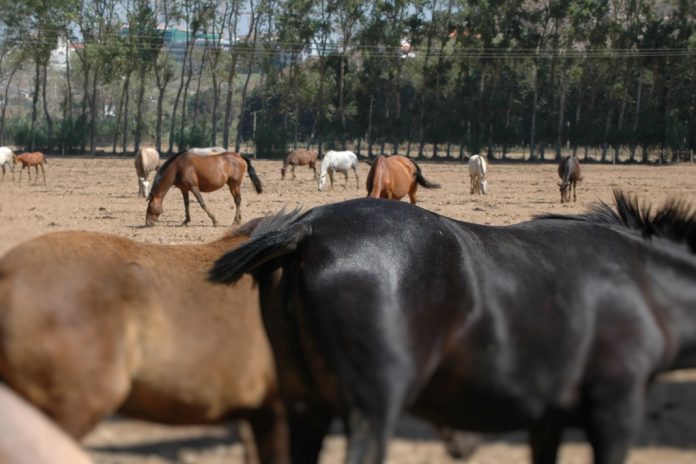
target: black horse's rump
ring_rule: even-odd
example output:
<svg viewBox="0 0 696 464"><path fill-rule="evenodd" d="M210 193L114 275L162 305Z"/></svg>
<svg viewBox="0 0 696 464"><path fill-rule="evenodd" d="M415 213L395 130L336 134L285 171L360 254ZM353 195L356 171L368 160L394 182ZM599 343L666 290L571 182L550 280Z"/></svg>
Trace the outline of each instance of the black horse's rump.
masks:
<svg viewBox="0 0 696 464"><path fill-rule="evenodd" d="M210 278L229 283L252 271L259 285L263 316L276 359L282 396L288 406L294 462L315 462L330 420L335 414L343 419L348 432L348 462L381 462L398 416L405 408L439 426L474 431L529 430L533 461L537 464L555 462L563 428L578 425L586 431L597 463L622 463L642 418L646 387L659 371L696 365L696 256L686 251L683 242L693 248L696 238L696 219L687 204L675 200L653 212L632 197L617 192L615 209L602 205L580 216L545 216L512 226L496 227L460 222L404 203L359 199L314 208L301 215L277 215L258 227L251 241L217 260Z"/></svg>

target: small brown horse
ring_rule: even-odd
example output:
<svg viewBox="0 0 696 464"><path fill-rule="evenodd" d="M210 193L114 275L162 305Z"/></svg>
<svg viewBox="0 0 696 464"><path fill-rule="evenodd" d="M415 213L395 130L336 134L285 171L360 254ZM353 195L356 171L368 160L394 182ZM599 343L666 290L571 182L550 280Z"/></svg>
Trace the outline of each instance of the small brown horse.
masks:
<svg viewBox="0 0 696 464"><path fill-rule="evenodd" d="M561 198L561 203L570 202L571 187L572 189L573 201L576 201L576 186L577 182L582 180L579 160L575 156L571 155L561 159L558 168L558 174L561 179L559 186Z"/></svg>
<svg viewBox="0 0 696 464"><path fill-rule="evenodd" d="M44 168L44 164L47 164L44 154L40 152L28 152L16 156L16 162L21 163L22 165L19 175L19 181L21 181L23 169L27 168L29 181L31 177L30 173L31 167L35 167L35 183L38 179L38 171L40 166L43 177L44 184L46 184L46 180Z"/></svg>
<svg viewBox="0 0 696 464"><path fill-rule="evenodd" d="M431 182L425 179L418 164L413 160L407 157L399 155L387 156L380 156L373 162L368 175L366 184L368 193L367 197L378 198L383 198L399 200L408 194L412 205L416 203L416 194L417 186L420 185L429 189L440 188L440 185Z"/></svg>
<svg viewBox="0 0 696 464"><path fill-rule="evenodd" d="M181 190L183 197L185 209L185 219L182 225L186 225L190 222L189 203L189 192L193 193L197 201L217 227L217 220L205 205L201 192L210 192L215 191L227 184L233 197L236 208L234 220L235 225L241 221L241 184L244 174L247 170L257 193L262 193L262 185L260 180L257 176L249 158L233 152L227 152L219 154L206 156L200 156L186 152L181 152L171 157L159 168L153 181L152 188L148 197L148 204L146 216L146 226L153 226L163 211L163 198L171 187L175 186Z"/></svg>
<svg viewBox="0 0 696 464"><path fill-rule="evenodd" d="M208 283L205 273L219 255L247 240L258 219L215 241L198 245L159 245L140 243L119 236L88 232L60 232L48 234L16 246L0 259L0 378L75 438L81 438L100 421L116 411L144 419L173 424L207 423L229 418L247 419L255 436L247 448L253 451L255 438L261 462L287 463L287 438L283 411L278 400L273 358L260 317L258 294L250 278L231 288Z"/></svg>
<svg viewBox="0 0 696 464"><path fill-rule="evenodd" d="M287 167L291 166L292 179L296 179L295 170L295 166L301 166L308 165L313 172L313 179L316 180L317 176L316 168L317 156L316 152L305 149L298 148L290 151L283 162L283 166L281 170L281 179L285 178Z"/></svg>

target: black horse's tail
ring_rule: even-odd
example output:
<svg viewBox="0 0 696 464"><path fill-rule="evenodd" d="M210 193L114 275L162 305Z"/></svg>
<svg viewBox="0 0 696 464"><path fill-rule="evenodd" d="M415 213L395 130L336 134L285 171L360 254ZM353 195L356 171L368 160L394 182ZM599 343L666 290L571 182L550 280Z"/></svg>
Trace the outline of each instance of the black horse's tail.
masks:
<svg viewBox="0 0 696 464"><path fill-rule="evenodd" d="M416 179L417 183L425 188L430 189L434 189L441 188L440 184L434 183L427 180L422 174L420 167L414 160L409 158L409 159L414 165L416 169Z"/></svg>
<svg viewBox="0 0 696 464"><path fill-rule="evenodd" d="M232 284L241 278L244 273L251 273L267 262L279 257L292 254L303 240L311 234L311 227L305 223L293 223L300 211L296 210L288 214L283 212L265 219L255 230L250 241L224 255L216 260L209 272L209 280L213 282Z"/></svg>
<svg viewBox="0 0 696 464"><path fill-rule="evenodd" d="M242 155L242 158L246 161L248 170L249 177L250 177L257 193L262 193L263 189L262 184L253 166L249 157Z"/></svg>

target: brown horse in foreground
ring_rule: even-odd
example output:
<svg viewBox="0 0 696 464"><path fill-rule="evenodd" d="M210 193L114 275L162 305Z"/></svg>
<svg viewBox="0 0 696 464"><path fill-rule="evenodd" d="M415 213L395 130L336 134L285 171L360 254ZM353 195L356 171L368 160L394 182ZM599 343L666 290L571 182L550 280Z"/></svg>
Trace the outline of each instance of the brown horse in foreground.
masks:
<svg viewBox="0 0 696 464"><path fill-rule="evenodd" d="M399 200L408 194L412 205L416 203L416 191L419 184L425 188L431 189L440 188L440 185L430 182L423 177L420 167L415 161L407 157L399 155L388 156L390 157L380 156L372 163L366 182L368 197L377 198L383 198Z"/></svg>
<svg viewBox="0 0 696 464"><path fill-rule="evenodd" d="M295 167L307 165L313 172L313 179L316 180L317 176L316 168L317 156L316 152L305 149L298 148L290 151L283 162L283 166L281 170L281 179L285 178L287 167L291 166L292 179L296 179L295 171Z"/></svg>
<svg viewBox="0 0 696 464"><path fill-rule="evenodd" d="M186 225L190 222L189 203L189 192L192 192L199 204L208 215L216 227L218 222L206 206L201 193L215 191L227 184L234 199L236 208L234 220L235 225L241 221L241 184L244 174L247 170L257 193L262 193L262 185L253 167L249 158L233 152L227 152L219 154L206 156L200 156L186 152L181 152L168 159L159 169L153 181L152 188L148 197L148 204L146 216L146 226L153 226L163 211L162 201L164 197L173 184L182 191L185 209L185 219L182 225Z"/></svg>
<svg viewBox="0 0 696 464"><path fill-rule="evenodd" d="M88 232L56 232L20 244L0 259L0 378L75 438L81 438L100 421L116 411L140 418L173 424L204 423L235 417L246 419L250 423L262 462L282 463L287 461L287 437L284 416L278 399L273 359L260 317L258 294L249 278L230 288L206 281L206 271L217 257L244 242L258 221L253 221L216 241L200 245L159 245L140 243L118 236Z"/></svg>
<svg viewBox="0 0 696 464"><path fill-rule="evenodd" d="M35 183L38 179L38 171L40 166L43 177L44 184L46 184L46 180L44 166L47 162L43 153L39 152L28 152L16 156L16 162L21 163L22 165L19 175L19 181L21 181L23 169L27 168L28 176L29 180L31 180L31 167L35 167Z"/></svg>
<svg viewBox="0 0 696 464"><path fill-rule="evenodd" d="M41 413L4 385L0 384L0 432L0 463L7 464L52 464L56 463L87 464L92 462L76 443Z"/></svg>

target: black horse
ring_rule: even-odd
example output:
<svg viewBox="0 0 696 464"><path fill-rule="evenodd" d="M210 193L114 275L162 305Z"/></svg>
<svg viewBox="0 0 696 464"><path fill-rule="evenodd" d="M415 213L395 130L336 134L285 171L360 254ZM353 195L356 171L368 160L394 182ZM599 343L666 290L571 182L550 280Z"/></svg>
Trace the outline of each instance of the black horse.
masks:
<svg viewBox="0 0 696 464"><path fill-rule="evenodd" d="M318 207L304 213L272 216L251 241L219 259L211 271L212 280L229 283L252 271L259 284L264 321L276 356L283 398L288 407L294 463L315 462L331 417L342 417L348 436L348 463L381 463L398 417L405 408L437 425L482 432L528 429L533 463L555 463L564 427L582 426L593 448L595 464L622 463L641 424L647 386L659 371L696 365L696 219L684 203L670 202L654 214L639 206L636 199L616 192L616 210L604 204L580 216L546 216L512 226L494 227L461 222L403 203L360 199Z"/></svg>

